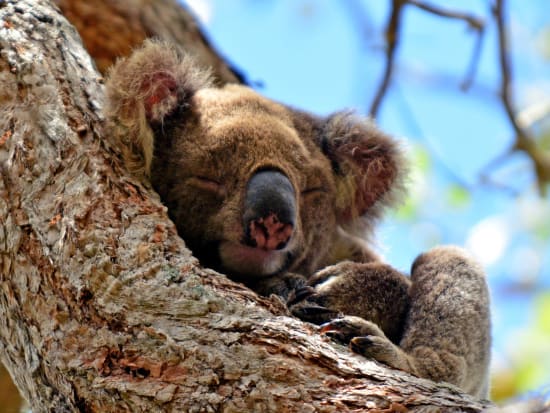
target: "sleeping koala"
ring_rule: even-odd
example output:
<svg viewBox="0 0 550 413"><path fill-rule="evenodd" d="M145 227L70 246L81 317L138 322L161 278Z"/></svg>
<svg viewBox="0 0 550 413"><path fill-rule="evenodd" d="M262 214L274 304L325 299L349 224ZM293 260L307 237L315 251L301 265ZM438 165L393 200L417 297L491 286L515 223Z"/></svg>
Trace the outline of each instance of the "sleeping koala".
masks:
<svg viewBox="0 0 550 413"><path fill-rule="evenodd" d="M188 56L181 56L167 44L148 41L142 48L113 67L106 86L109 128L128 170L154 187L161 197L184 240L203 265L219 270L264 295L277 294L287 300L291 312L300 318L323 325L322 331L363 355L426 378L454 383L475 396L486 396L490 338L489 303L485 274L462 250L452 247L438 247L418 257L413 265L410 279L383 262L368 248L365 240L385 208L397 202L407 166L397 143L366 119L345 111L323 119L272 101L241 85L214 86L205 70L196 67Z"/></svg>

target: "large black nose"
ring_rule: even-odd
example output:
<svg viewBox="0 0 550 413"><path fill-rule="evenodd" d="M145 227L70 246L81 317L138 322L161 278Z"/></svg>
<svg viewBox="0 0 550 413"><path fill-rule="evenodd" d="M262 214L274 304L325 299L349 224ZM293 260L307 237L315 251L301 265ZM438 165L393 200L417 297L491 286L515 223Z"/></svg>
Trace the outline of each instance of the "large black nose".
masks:
<svg viewBox="0 0 550 413"><path fill-rule="evenodd" d="M267 250L281 249L285 247L292 235L295 224L296 214L295 191L289 179L281 172L274 170L263 170L254 174L250 179L247 186L244 204L243 223L246 244Z"/></svg>

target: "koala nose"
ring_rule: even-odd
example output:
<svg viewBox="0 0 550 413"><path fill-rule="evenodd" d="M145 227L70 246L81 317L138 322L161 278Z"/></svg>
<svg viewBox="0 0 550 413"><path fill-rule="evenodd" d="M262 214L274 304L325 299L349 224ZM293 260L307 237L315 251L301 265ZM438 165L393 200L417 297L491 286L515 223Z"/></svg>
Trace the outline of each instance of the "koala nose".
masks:
<svg viewBox="0 0 550 413"><path fill-rule="evenodd" d="M244 204L243 223L246 244L266 250L282 249L286 246L292 236L295 224L296 214L296 205L294 188L288 178L280 172L275 170L263 170L254 174L250 179L247 186Z"/></svg>

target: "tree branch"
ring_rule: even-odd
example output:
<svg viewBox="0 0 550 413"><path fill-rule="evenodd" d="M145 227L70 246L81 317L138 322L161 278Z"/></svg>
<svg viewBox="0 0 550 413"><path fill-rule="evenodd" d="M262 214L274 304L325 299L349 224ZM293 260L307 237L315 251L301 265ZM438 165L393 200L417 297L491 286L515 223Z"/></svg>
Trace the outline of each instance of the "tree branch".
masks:
<svg viewBox="0 0 550 413"><path fill-rule="evenodd" d="M445 9L417 0L407 0L407 3L415 6L420 9L440 17L460 20L466 22L470 28L476 32L477 36L475 44L467 73L461 85L461 89L468 90L473 82L479 61L480 56L485 24L483 19L471 14L458 11Z"/></svg>
<svg viewBox="0 0 550 413"><path fill-rule="evenodd" d="M484 21L480 18L471 14L453 10L449 10L445 9L417 0L406 0L407 3L415 6L420 9L428 12L437 16L448 18L461 20L467 22L471 28L479 32L483 31L484 27Z"/></svg>
<svg viewBox="0 0 550 413"><path fill-rule="evenodd" d="M215 78L221 83L244 83L244 77L238 70L223 59L213 46L192 15L175 0L157 0L153 1L129 0L124 2L109 0L54 0L65 16L78 30L88 51L95 61L102 74L115 62L116 58L129 55L132 50L140 45L146 38L153 37L169 40L178 45L186 45L186 53L190 53L205 67L210 67Z"/></svg>
<svg viewBox="0 0 550 413"><path fill-rule="evenodd" d="M317 328L289 317L285 306L276 298L261 298L243 286L198 265L177 234L156 194L141 185L121 169L118 148L108 145L103 124L101 79L74 29L48 0L5 0L0 8L0 270L0 357L34 412L207 411L323 412L398 411L425 411L426 407L437 407L446 411L478 412L489 406L448 385L435 383L388 369L321 338Z"/></svg>
<svg viewBox="0 0 550 413"><path fill-rule="evenodd" d="M385 68L383 77L369 110L369 115L376 119L382 101L388 90L394 69L395 54L398 46L400 37L401 19L403 7L406 3L406 0L392 0L392 7L386 30L386 39L387 43Z"/></svg>
<svg viewBox="0 0 550 413"><path fill-rule="evenodd" d="M474 15L458 11L444 9L418 0L392 0L392 6L386 30L387 47L386 52L386 62L383 76L370 108L369 112L370 116L376 117L378 113L381 103L388 90L394 70L395 62L395 55L399 42L401 27L401 16L405 5L411 5L437 16L452 19L462 20L467 23L469 27L477 32L477 37L476 41L465 78L461 84L461 89L468 90L473 82L479 61L485 25L482 19Z"/></svg>
<svg viewBox="0 0 550 413"><path fill-rule="evenodd" d="M510 153L517 151L524 152L532 161L538 184L539 192L545 196L550 179L550 154L539 146L528 130L521 126L513 104L512 89L512 71L509 53L510 53L504 15L505 8L504 0L495 0L493 7L493 13L497 28L498 38L499 66L501 74L500 97L507 116L515 133L515 141ZM369 111L370 116L377 117L382 102L389 88L394 71L396 50L398 46L401 32L401 18L405 5L411 5L437 16L464 21L477 33L477 39L473 51L467 73L460 87L464 90L468 89L472 84L479 61L480 56L485 24L481 18L469 13L446 9L417 0L392 0L391 10L386 29L387 44L384 74L377 90ZM481 179L482 183L488 183L487 175L483 171Z"/></svg>
<svg viewBox="0 0 550 413"><path fill-rule="evenodd" d="M514 150L525 152L533 162L540 192L543 196L546 192L546 186L550 181L550 155L539 148L529 131L525 129L519 124L513 104L512 89L512 68L509 55L510 51L506 30L504 12L505 8L504 4L504 0L496 0L493 9L498 35L498 40L499 60L501 75L500 96L508 118L515 132L515 137Z"/></svg>

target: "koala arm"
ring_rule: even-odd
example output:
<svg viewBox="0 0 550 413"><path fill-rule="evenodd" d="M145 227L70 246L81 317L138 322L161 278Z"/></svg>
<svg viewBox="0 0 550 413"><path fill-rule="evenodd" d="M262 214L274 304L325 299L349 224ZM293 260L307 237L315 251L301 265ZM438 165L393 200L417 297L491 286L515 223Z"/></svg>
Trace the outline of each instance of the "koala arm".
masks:
<svg viewBox="0 0 550 413"><path fill-rule="evenodd" d="M490 322L488 288L483 271L464 251L454 247L438 247L418 257L413 265L410 280L387 265L377 262L362 264L349 262L336 265L319 272L312 279L315 284L306 293L298 294L301 300L290 300L290 307L293 314L308 321L320 323L327 321L322 328L322 332L344 343L349 343L353 351L391 366L436 381L445 381L459 386L476 397L486 397L488 390L488 370L490 355Z"/></svg>
<svg viewBox="0 0 550 413"><path fill-rule="evenodd" d="M293 291L301 289L307 285L311 286L319 284L334 275L333 271L341 273L344 268L354 267L350 261L357 263L371 263L371 268L381 267L381 272L398 273L390 267L381 263L378 256L368 248L365 242L359 238L347 233L342 230L338 230L334 237L332 249L323 264L322 268L332 266L333 270L322 270L317 272L308 278L300 274L289 272L255 280L247 280L247 285L261 295L266 296L274 293L284 299L288 299ZM336 297L342 297L342 301L346 301L344 296L339 293L347 288L343 284L338 291L334 290L330 293L334 296L333 308L340 307L335 303ZM340 313L351 314L346 308L339 308L336 313L329 311L324 313L323 320L328 322L331 314L335 315ZM389 311L381 311L387 316L385 320L389 320L393 313ZM378 283L377 287L385 288L384 283ZM370 318L370 314L361 313L365 318ZM409 280L405 279L404 284L408 285ZM371 299L364 302L372 302Z"/></svg>
<svg viewBox="0 0 550 413"><path fill-rule="evenodd" d="M390 266L379 262L360 263L345 261L321 270L308 279L308 287L297 291L288 302L292 313L302 319L318 324L329 322L336 318L344 316L353 316L362 318L379 326L387 337L396 342L400 339L409 306L409 292L410 280Z"/></svg>
<svg viewBox="0 0 550 413"><path fill-rule="evenodd" d="M418 257L413 265L411 273L412 286L410 291L411 305L400 346L405 354L409 364L413 365L418 375L438 381L446 381L457 385L475 396L488 397L488 368L490 360L490 319L488 286L484 272L463 250L455 247L438 247Z"/></svg>

